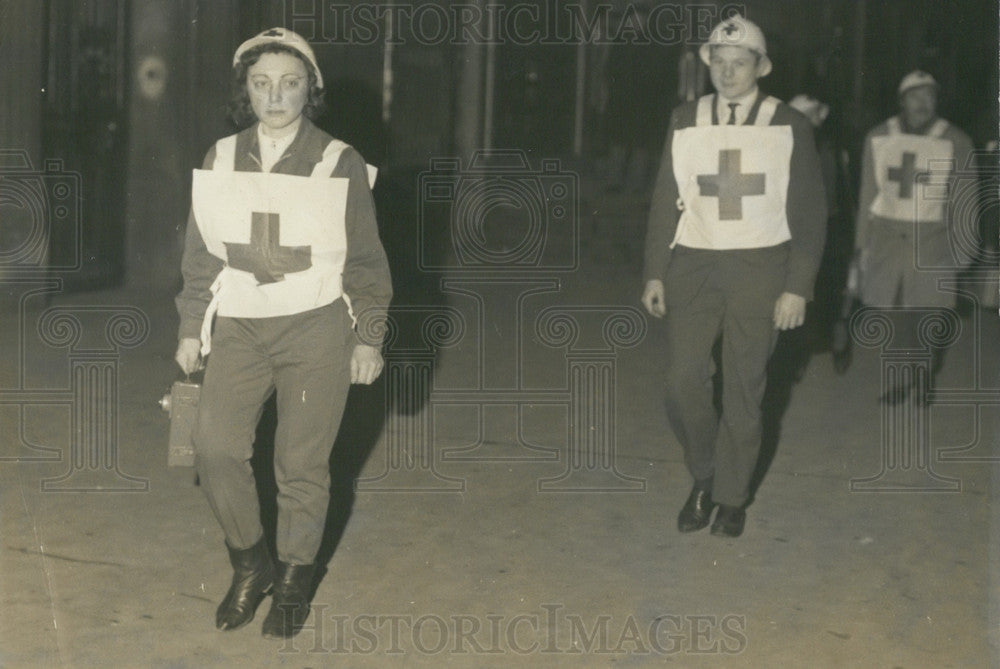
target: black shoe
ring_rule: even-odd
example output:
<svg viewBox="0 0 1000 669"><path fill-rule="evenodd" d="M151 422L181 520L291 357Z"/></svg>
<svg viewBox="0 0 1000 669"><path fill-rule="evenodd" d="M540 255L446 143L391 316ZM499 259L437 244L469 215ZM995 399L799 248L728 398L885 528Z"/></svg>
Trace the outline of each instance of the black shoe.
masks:
<svg viewBox="0 0 1000 669"><path fill-rule="evenodd" d="M231 585L225 597L216 611L216 627L221 630L234 630L244 626L252 620L256 609L263 597L270 592L274 579L274 566L264 538L255 545L246 549L237 550L227 546L234 573Z"/></svg>
<svg viewBox="0 0 1000 669"><path fill-rule="evenodd" d="M738 506L732 506L719 504L719 510L711 528L711 534L716 536L731 537L735 538L740 536L744 529L746 515L744 507Z"/></svg>
<svg viewBox="0 0 1000 669"><path fill-rule="evenodd" d="M269 638L289 638L298 634L310 613L309 597L316 565L291 565L279 561L278 566L279 575L275 582L275 587L271 608L262 626L262 635Z"/></svg>
<svg viewBox="0 0 1000 669"><path fill-rule="evenodd" d="M679 532L690 532L699 530L707 526L710 521L711 515L715 505L711 498L711 491L694 487L678 517L677 523Z"/></svg>

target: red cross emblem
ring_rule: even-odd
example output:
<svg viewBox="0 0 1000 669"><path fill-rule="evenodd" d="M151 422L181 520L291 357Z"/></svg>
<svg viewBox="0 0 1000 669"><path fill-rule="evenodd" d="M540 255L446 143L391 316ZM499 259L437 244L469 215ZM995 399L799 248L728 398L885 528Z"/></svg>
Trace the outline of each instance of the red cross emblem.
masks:
<svg viewBox="0 0 1000 669"><path fill-rule="evenodd" d="M311 246L294 246L284 247L280 245L280 221L277 213L252 212L251 239L249 244L243 244L224 242L227 252L228 264L233 268L253 273L260 284L273 283L283 280L286 273L303 271L311 267Z"/></svg>
<svg viewBox="0 0 1000 669"><path fill-rule="evenodd" d="M765 173L741 174L741 149L721 150L719 154L719 173L714 175L698 175L697 179L701 196L718 198L719 220L742 220L742 197L765 194Z"/></svg>

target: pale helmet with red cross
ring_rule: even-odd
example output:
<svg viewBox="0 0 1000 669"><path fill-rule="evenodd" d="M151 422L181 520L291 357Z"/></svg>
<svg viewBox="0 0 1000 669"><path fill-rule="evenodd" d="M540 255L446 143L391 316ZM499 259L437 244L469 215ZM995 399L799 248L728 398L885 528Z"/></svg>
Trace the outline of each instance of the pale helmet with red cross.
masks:
<svg viewBox="0 0 1000 669"><path fill-rule="evenodd" d="M292 49L302 55L311 66L316 77L316 84L318 88L323 88L323 78L312 49L309 44L301 35L282 27L276 27L264 31L242 43L237 49L233 58L233 67L237 65L242 54L250 49L264 44L277 43Z"/></svg>
<svg viewBox="0 0 1000 669"><path fill-rule="evenodd" d="M903 77L898 87L898 94L901 98L907 92L912 89L926 86L932 88L936 91L940 88L939 84L931 74L921 70L914 70Z"/></svg>
<svg viewBox="0 0 1000 669"><path fill-rule="evenodd" d="M754 23L739 15L735 15L718 24L710 34L708 41L699 47L699 56L706 66L710 65L711 50L712 46L737 46L746 48L758 55L760 59L761 71L760 76L765 76L771 72L772 64L766 53L766 41L762 30Z"/></svg>

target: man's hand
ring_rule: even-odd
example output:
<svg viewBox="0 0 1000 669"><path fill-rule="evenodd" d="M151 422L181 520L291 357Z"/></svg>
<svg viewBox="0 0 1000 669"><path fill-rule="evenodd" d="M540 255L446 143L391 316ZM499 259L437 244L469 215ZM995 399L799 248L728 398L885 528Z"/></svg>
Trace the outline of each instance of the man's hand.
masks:
<svg viewBox="0 0 1000 669"><path fill-rule="evenodd" d="M198 338L182 338L179 342L177 350L175 354L175 360L185 374L189 375L201 369L202 367L200 356L201 344Z"/></svg>
<svg viewBox="0 0 1000 669"><path fill-rule="evenodd" d="M370 385L380 374L383 367L383 359L378 349L369 345L357 344L353 351L350 364L351 383Z"/></svg>
<svg viewBox="0 0 1000 669"><path fill-rule="evenodd" d="M647 281L641 301L647 310L649 314L657 318L663 317L666 312L664 300L664 287L662 281L654 279Z"/></svg>
<svg viewBox="0 0 1000 669"><path fill-rule="evenodd" d="M806 307L806 299L793 293L784 292L776 302L774 310L774 324L776 329L783 330L787 330L796 328L802 325L805 319Z"/></svg>

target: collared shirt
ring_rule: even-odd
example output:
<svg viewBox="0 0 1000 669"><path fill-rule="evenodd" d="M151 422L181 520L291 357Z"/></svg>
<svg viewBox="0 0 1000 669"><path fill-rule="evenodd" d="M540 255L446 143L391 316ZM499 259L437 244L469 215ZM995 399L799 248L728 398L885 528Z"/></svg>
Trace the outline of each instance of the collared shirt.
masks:
<svg viewBox="0 0 1000 669"><path fill-rule="evenodd" d="M262 172L270 172L274 165L280 160L295 138L298 133L298 129L301 122L301 116L293 122L293 128L283 137L276 139L264 134L263 130L264 124L259 122L257 131L260 150Z"/></svg>
<svg viewBox="0 0 1000 669"><path fill-rule="evenodd" d="M721 126L727 124L730 114L729 103L737 103L738 105L735 110L735 124L740 125L744 124L758 95L759 89L755 86L752 90L745 95L739 98L730 100L720 95L717 96L717 117Z"/></svg>

